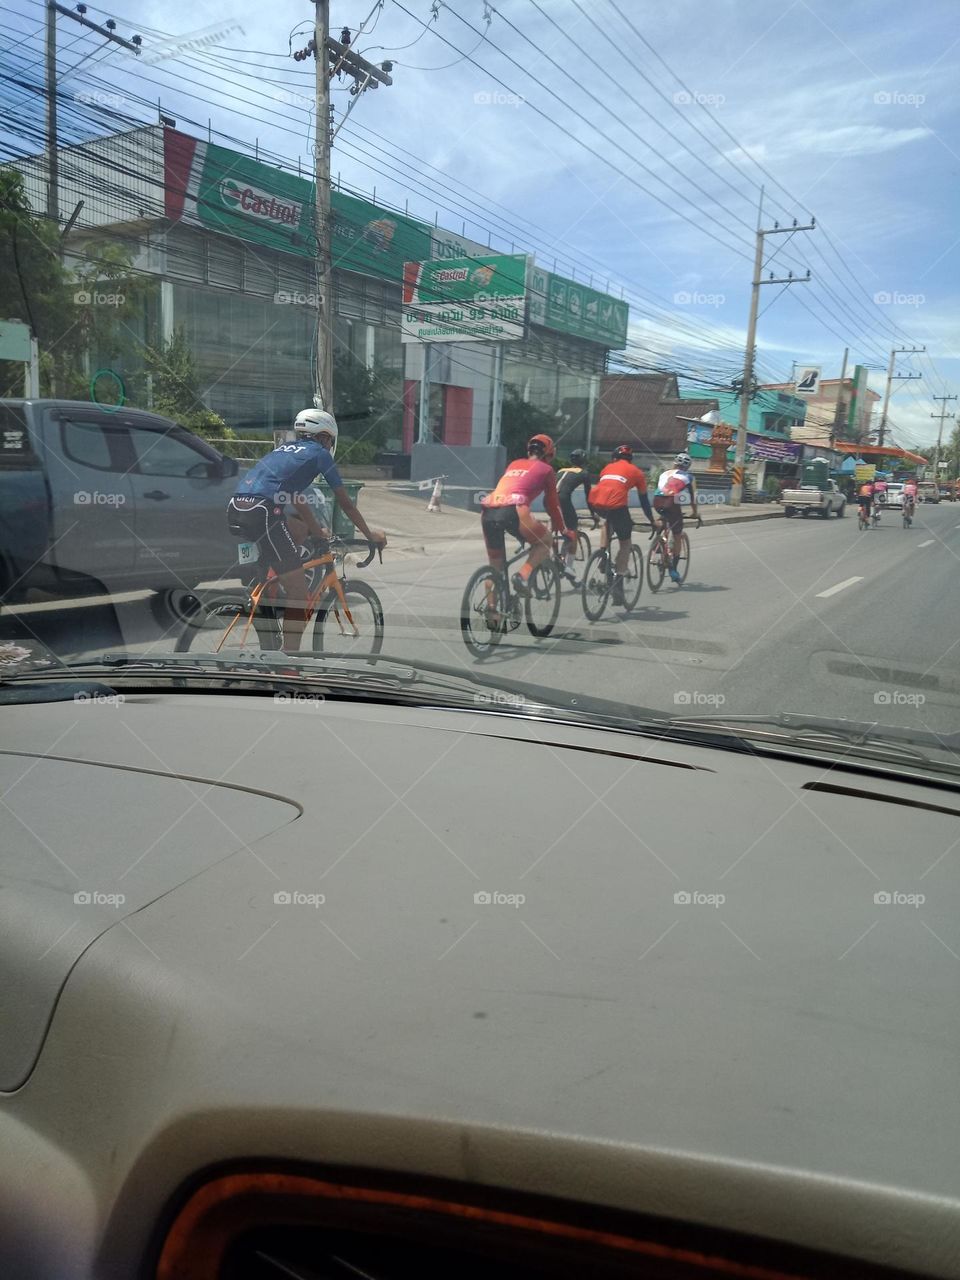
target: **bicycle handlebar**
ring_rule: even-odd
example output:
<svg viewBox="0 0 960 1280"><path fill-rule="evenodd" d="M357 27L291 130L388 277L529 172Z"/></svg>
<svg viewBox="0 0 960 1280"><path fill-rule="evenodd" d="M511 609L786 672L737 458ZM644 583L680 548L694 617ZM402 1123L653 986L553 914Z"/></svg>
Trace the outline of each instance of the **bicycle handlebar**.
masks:
<svg viewBox="0 0 960 1280"><path fill-rule="evenodd" d="M375 555L379 556L379 560L382 565L382 547L374 542L359 538L352 539L335 536L329 540L329 544L333 550L346 552L356 548L368 548L368 555L362 560L357 562L356 567L362 569L371 564Z"/></svg>

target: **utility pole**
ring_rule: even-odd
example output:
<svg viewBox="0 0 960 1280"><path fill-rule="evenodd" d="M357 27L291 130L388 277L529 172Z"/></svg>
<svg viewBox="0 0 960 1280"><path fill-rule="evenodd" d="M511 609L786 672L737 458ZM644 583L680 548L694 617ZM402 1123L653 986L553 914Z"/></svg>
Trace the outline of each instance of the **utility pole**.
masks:
<svg viewBox="0 0 960 1280"><path fill-rule="evenodd" d="M939 420L939 425L937 441L934 458L934 480L939 484L939 468L944 419L949 416L946 406L947 402L956 401L957 395L949 396L944 395L939 397L933 395L932 400L941 402L944 406L939 414L931 414L930 416Z"/></svg>
<svg viewBox="0 0 960 1280"><path fill-rule="evenodd" d="M844 353L833 422L831 426L830 437L831 452L834 449L836 438L839 433L839 429L843 412L843 394L850 348L846 347Z"/></svg>
<svg viewBox="0 0 960 1280"><path fill-rule="evenodd" d="M333 348L332 231L330 184L330 156L333 139L340 126L334 131L330 101L330 75L347 75L355 81L350 91L353 99L346 114L352 109L360 95L367 89L376 89L378 84L391 85L392 64L386 61L378 67L360 56L350 47L351 33L344 27L339 41L329 36L329 0L315 0L315 23L314 36L305 49L294 52L295 61L301 61L313 54L316 66L315 163L315 210L317 249L318 317L317 328L315 406L331 412L333 407Z"/></svg>
<svg viewBox="0 0 960 1280"><path fill-rule="evenodd" d="M891 351L888 366L884 399L878 435L878 446L883 446L887 422L888 409L894 377L895 356L900 353L914 354L925 352L925 346L918 348L895 348ZM896 375L898 381L911 380L922 377L922 373L917 372L903 375Z"/></svg>
<svg viewBox="0 0 960 1280"><path fill-rule="evenodd" d="M733 506L741 506L744 484L744 473L750 400L753 394L755 345L760 289L761 285L776 284L789 285L810 280L810 272L804 277L794 277L791 271L786 278L774 279L772 271L766 280L761 278L765 240L767 236L815 229L815 219L807 226L798 226L795 218L790 227L781 227L775 222L773 228L761 229L763 193L761 189L752 283L751 300L746 347L744 372L740 395L739 421L736 444L731 502Z"/></svg>
<svg viewBox="0 0 960 1280"><path fill-rule="evenodd" d="M46 43L45 54L47 175L46 214L59 228L59 181L57 103L56 19L59 14L100 35L106 40L126 48L139 57L141 50L142 38L136 34L129 41L115 33L116 24L111 18L102 26L85 17L86 5L80 3L74 11L52 0L48 0L46 7Z"/></svg>

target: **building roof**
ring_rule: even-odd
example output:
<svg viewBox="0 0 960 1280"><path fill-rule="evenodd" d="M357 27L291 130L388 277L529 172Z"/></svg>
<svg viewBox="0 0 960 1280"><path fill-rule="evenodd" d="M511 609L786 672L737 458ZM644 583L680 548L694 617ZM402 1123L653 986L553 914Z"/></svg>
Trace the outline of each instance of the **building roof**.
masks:
<svg viewBox="0 0 960 1280"><path fill-rule="evenodd" d="M697 419L709 410L720 408L716 399L689 400L679 397L676 374L609 374L602 379L596 419L596 443L599 448L612 447L619 443L632 443L652 454L663 454L677 451L685 447L687 434L684 422Z"/></svg>
<svg viewBox="0 0 960 1280"><path fill-rule="evenodd" d="M864 445L849 441L837 440L832 444L826 440L819 441L804 441L805 445L848 455L855 455L865 459L881 457L895 458L920 465L926 465L929 460L919 454L894 446Z"/></svg>

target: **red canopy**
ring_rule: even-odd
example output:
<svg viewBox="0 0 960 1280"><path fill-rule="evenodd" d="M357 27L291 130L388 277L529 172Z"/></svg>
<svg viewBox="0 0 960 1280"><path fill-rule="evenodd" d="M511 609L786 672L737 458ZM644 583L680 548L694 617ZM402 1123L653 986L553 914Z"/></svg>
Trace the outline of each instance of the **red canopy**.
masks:
<svg viewBox="0 0 960 1280"><path fill-rule="evenodd" d="M897 458L907 462L923 465L927 464L928 460L920 455L898 447L892 446L862 445L853 442L843 441L836 441L832 447L834 451L845 454L860 456L864 458L877 457ZM825 441L821 446L826 449L830 449L830 443ZM804 442L819 447L812 442Z"/></svg>

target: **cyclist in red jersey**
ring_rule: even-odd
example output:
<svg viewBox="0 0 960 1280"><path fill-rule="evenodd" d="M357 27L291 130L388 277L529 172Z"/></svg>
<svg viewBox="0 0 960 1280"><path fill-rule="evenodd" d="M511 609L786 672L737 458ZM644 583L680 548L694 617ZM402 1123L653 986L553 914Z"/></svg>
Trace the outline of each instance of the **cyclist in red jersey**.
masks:
<svg viewBox="0 0 960 1280"><path fill-rule="evenodd" d="M615 576L612 595L614 604L622 604L624 597L623 576L629 561L633 525L628 503L631 490L636 488L643 511L652 527L654 519L647 492L645 473L633 464L633 452L630 446L622 445L613 450L613 461L602 469L598 482L589 492L588 503L605 522L600 545L606 548L610 534L618 538L618 550L614 565Z"/></svg>
<svg viewBox="0 0 960 1280"><path fill-rule="evenodd" d="M527 442L527 457L511 462L493 491L482 499L482 526L489 562L493 568L503 571L505 566L505 536L507 532L528 542L531 549L527 560L513 578L513 589L520 594L527 594L529 579L534 570L547 558L550 550L550 533L546 526L531 514L531 503L542 494L554 531L564 533L568 539L575 538L575 533L566 529L557 494L556 476L550 464L556 453L552 437L538 433Z"/></svg>

